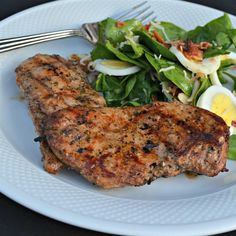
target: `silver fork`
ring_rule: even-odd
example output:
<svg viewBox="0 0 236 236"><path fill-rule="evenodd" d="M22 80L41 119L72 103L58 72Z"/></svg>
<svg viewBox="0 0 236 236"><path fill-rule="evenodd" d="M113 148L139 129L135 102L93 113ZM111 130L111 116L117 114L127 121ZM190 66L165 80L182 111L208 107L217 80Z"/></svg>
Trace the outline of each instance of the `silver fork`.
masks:
<svg viewBox="0 0 236 236"><path fill-rule="evenodd" d="M75 36L83 37L93 44L96 44L98 40L98 22L91 23L85 23L78 29L72 29L43 33L30 35L11 38L5 39L0 39L0 53L23 47L32 45L48 41L60 39ZM150 11L151 7L146 5L148 1L144 1L128 10L118 17L114 19L121 21L133 18L135 18L144 23L150 20L150 21L155 19L154 15L154 11Z"/></svg>

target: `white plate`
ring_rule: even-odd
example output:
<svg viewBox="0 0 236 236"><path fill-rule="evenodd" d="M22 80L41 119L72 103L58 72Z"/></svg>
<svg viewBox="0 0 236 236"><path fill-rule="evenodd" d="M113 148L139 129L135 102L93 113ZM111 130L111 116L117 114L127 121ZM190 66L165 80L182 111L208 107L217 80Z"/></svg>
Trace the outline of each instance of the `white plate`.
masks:
<svg viewBox="0 0 236 236"><path fill-rule="evenodd" d="M208 235L236 229L236 163L228 161L229 173L220 173L217 177L211 178L201 176L195 179L188 179L184 174L174 178L159 179L148 186L138 187L130 187L106 191L93 186L87 182L78 174L71 171L64 171L56 176L50 175L43 170L38 145L32 141L36 135L25 104L14 98L19 94L15 81L14 68L23 60L37 53L59 54L63 56L68 56L72 53L83 53L91 50L91 46L81 38L71 38L42 44L6 53L0 55L0 177L0 190L4 194L25 206L52 218L74 225L104 232L127 235L173 235L177 236ZM113 15L136 4L136 0L121 0L117 1L101 0L97 1L91 0L68 0L53 2L30 9L15 15L5 20L0 23L0 34L2 38L46 31L77 27L84 22L100 20L108 16ZM216 10L180 1L166 0L149 0L159 20L171 21L187 29L195 27L223 14ZM232 17L235 25L236 18Z"/></svg>

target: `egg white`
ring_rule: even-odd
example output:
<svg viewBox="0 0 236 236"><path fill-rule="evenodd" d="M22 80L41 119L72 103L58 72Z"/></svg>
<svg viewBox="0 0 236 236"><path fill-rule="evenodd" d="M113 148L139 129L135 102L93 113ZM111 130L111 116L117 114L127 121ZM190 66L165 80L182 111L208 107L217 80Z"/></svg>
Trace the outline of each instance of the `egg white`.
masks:
<svg viewBox="0 0 236 236"><path fill-rule="evenodd" d="M101 72L108 75L117 76L124 76L136 73L136 72L140 71L141 68L138 67L129 63L124 62L117 60L110 60L102 59L98 59L93 62L94 66L94 68L96 71ZM112 65L113 64L115 65Z"/></svg>
<svg viewBox="0 0 236 236"><path fill-rule="evenodd" d="M181 64L189 70L194 73L202 73L206 75L212 74L214 72L218 70L220 66L221 60L220 56L217 56L205 59L199 62L198 61L190 60L184 56L185 55L174 46L170 46L172 47L169 49L177 58Z"/></svg>
<svg viewBox="0 0 236 236"><path fill-rule="evenodd" d="M231 92L227 89L221 86L216 85L212 85L214 86L209 87L200 97L197 102L197 106L210 111L212 103L214 96L220 93L222 93L228 96L235 105L236 107L236 98L233 94L232 92Z"/></svg>
<svg viewBox="0 0 236 236"><path fill-rule="evenodd" d="M222 86L222 85L219 79L218 75L216 71L215 71L209 75L212 85Z"/></svg>

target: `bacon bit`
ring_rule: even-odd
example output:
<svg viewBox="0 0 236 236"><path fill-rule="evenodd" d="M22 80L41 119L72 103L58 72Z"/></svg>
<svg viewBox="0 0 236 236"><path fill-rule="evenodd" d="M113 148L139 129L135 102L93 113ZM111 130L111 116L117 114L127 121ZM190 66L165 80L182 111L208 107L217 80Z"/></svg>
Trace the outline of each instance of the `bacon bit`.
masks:
<svg viewBox="0 0 236 236"><path fill-rule="evenodd" d="M187 41L183 41L184 44L181 43L181 49L185 57L191 60L202 61L203 59L203 49L202 51L199 47L199 44L194 43L190 40L185 40Z"/></svg>
<svg viewBox="0 0 236 236"><path fill-rule="evenodd" d="M183 53L187 59L188 58L189 60L202 61L203 59L203 51L198 50L197 48L193 48L191 52L183 51Z"/></svg>
<svg viewBox="0 0 236 236"><path fill-rule="evenodd" d="M235 127L236 127L236 120L233 120L231 123L232 126Z"/></svg>
<svg viewBox="0 0 236 236"><path fill-rule="evenodd" d="M170 44L166 43L160 34L156 31L155 32L154 30L152 39L157 41L162 44L167 48L169 49L171 46Z"/></svg>
<svg viewBox="0 0 236 236"><path fill-rule="evenodd" d="M121 21L117 21L116 23L116 27L119 28L121 28L125 26L126 24L126 22Z"/></svg>
<svg viewBox="0 0 236 236"><path fill-rule="evenodd" d="M208 48L213 47L211 46L213 45L208 42L200 42L199 47L199 49L203 50L207 50Z"/></svg>
<svg viewBox="0 0 236 236"><path fill-rule="evenodd" d="M203 59L203 54L204 50L205 50L211 47L212 45L208 42L194 43L190 40L183 41L179 40L181 41L176 41L172 42L172 45L176 46L180 52L181 51L185 56L185 57L191 60L202 61Z"/></svg>
<svg viewBox="0 0 236 236"><path fill-rule="evenodd" d="M149 23L145 25L144 28L146 31L149 31L151 24L152 23Z"/></svg>
<svg viewBox="0 0 236 236"><path fill-rule="evenodd" d="M154 31L153 34L154 34L154 38L159 42L162 44L166 43L165 42L161 35L156 31Z"/></svg>

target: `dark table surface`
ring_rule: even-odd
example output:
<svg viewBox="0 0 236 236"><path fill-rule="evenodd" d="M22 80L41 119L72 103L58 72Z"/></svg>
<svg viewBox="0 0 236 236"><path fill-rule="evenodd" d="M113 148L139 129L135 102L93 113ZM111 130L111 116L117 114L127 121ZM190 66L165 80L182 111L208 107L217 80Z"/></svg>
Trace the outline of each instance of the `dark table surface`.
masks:
<svg viewBox="0 0 236 236"><path fill-rule="evenodd" d="M32 211L20 205L9 199L0 193L0 236L26 236L24 235L39 236L43 235L45 236L49 235L51 236L55 235L60 236L64 235L69 236L81 235L86 236L102 236L100 235L108 236L108 234L100 233L88 230L83 229L65 224L46 217ZM0 20L1 20L11 15L27 8L51 1L52 0L0 0ZM236 15L236 0L189 0L189 2L197 3L219 9L226 12ZM232 231L232 232L224 233L219 236L236 236L236 231Z"/></svg>

